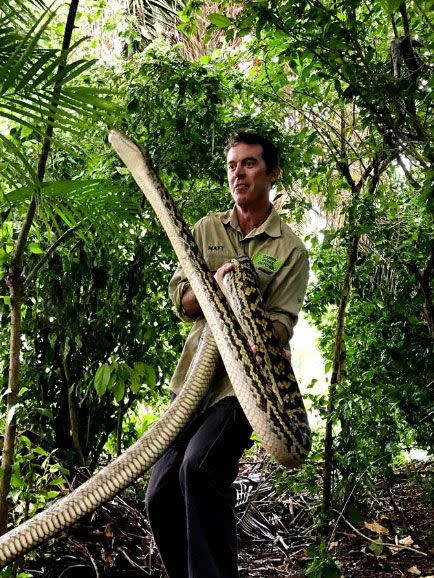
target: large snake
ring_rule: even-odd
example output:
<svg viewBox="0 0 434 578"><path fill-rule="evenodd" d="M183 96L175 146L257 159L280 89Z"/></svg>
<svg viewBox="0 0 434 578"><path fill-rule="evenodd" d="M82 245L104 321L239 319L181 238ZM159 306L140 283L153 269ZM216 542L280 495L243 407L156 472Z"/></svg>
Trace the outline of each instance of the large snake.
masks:
<svg viewBox="0 0 434 578"><path fill-rule="evenodd" d="M286 467L294 467L304 460L310 448L310 432L305 409L292 368L274 334L272 322L267 315L256 287L255 273L247 258L234 260L235 269L225 276L230 301L241 316L238 321L209 272L188 229L152 168L146 151L118 131L111 131L109 140L150 202L170 239L181 265L198 300L207 322L195 359L188 373L183 389L158 422L124 453L74 491L31 519L0 537L0 568L69 526L124 489L147 470L167 448L183 428L209 388L220 355L239 401L248 419L267 451ZM249 340L256 344L258 352L252 353ZM257 364L257 355L263 360Z"/></svg>

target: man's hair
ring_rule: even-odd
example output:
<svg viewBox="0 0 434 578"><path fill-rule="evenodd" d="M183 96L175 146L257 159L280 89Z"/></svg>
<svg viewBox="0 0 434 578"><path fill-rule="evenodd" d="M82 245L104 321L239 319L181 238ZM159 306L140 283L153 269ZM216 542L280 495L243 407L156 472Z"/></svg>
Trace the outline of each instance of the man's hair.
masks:
<svg viewBox="0 0 434 578"><path fill-rule="evenodd" d="M226 156L231 148L238 144L242 143L251 145L258 144L262 146L263 150L262 156L268 172L279 166L279 154L275 145L268 139L257 133L250 131L238 131L230 137L224 150Z"/></svg>

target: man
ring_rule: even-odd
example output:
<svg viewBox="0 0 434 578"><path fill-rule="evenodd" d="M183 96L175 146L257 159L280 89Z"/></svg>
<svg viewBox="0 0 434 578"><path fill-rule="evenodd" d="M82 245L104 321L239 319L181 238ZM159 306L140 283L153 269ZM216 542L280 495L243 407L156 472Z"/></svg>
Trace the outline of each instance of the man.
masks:
<svg viewBox="0 0 434 578"><path fill-rule="evenodd" d="M234 490L231 486L236 477L242 452L250 445L251 428L240 406L221 363L205 401L171 447L154 466L147 491L146 502L152 530L169 578L238 578ZM235 256L246 255L252 259L259 277L259 287L281 345L287 346L303 301L308 279L308 259L304 245L286 224L282 222L269 200L270 191L280 174L277 150L271 142L256 133L240 132L231 139L226 148L228 183L235 204L232 210L222 213L210 213L195 225L193 234L207 264L221 288L224 276L232 266L228 261ZM169 292L181 319L194 322L171 383L174 397L181 388L205 322L196 298L182 270L179 266L169 285Z"/></svg>

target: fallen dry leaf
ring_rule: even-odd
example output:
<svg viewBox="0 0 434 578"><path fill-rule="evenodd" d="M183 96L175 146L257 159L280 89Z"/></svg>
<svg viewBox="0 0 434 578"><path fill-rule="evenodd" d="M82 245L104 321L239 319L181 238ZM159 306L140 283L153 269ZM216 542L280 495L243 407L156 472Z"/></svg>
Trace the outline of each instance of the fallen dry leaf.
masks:
<svg viewBox="0 0 434 578"><path fill-rule="evenodd" d="M107 525L104 530L104 536L109 539L113 537L113 533L112 528L110 524L107 524Z"/></svg>
<svg viewBox="0 0 434 578"><path fill-rule="evenodd" d="M371 531L378 534L389 534L389 530L375 521L371 522L364 522L364 526Z"/></svg>
<svg viewBox="0 0 434 578"><path fill-rule="evenodd" d="M421 571L416 567L418 566L413 566L407 569L408 574L409 573L417 576L421 575Z"/></svg>
<svg viewBox="0 0 434 578"><path fill-rule="evenodd" d="M399 540L399 544L407 546L412 546L410 545L414 544L414 541L411 536L407 536Z"/></svg>

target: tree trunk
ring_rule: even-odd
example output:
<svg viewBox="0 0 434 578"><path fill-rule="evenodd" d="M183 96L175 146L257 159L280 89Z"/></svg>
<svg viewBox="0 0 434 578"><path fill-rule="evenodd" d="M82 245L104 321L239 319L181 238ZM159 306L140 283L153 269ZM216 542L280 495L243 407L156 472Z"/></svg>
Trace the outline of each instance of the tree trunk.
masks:
<svg viewBox="0 0 434 578"><path fill-rule="evenodd" d="M116 456L120 456L122 452L122 426L124 411L124 398L122 398L119 404L117 420L116 435Z"/></svg>
<svg viewBox="0 0 434 578"><path fill-rule="evenodd" d="M73 446L79 457L79 463L81 466L85 466L85 459L80 440L79 426L78 421L77 410L74 392L73 391L73 386L68 365L67 355L65 353L65 348L62 346L62 357L64 381L66 388L68 403L68 408L70 424L70 430Z"/></svg>
<svg viewBox="0 0 434 578"><path fill-rule="evenodd" d="M7 404L7 416L2 457L0 484L0 534L4 533L7 528L8 506L7 497L9 493L16 434L16 408L18 401L21 340L21 306L24 294L22 273L24 253L28 237L36 211L36 199L35 194L31 201L15 246L12 262L9 268L6 280L10 290L11 304L10 359ZM39 156L37 172L39 183L43 183L55 122L54 113L48 119L40 156ZM62 46L64 58L59 64L58 73L62 72L66 64L67 52L70 46L79 0L71 0L70 6L67 18ZM60 73L54 86L51 101L51 106L53 111L57 110L63 79Z"/></svg>
<svg viewBox="0 0 434 578"><path fill-rule="evenodd" d="M18 401L19 376L20 364L21 312L22 292L22 281L21 270L16 268L11 267L8 273L7 282L10 288L11 304L10 348L6 424L5 428L1 470L2 474L0 485L0 533L3 534L6 530L7 526L8 506L7 497L9 490L12 470L16 432L16 409Z"/></svg>
<svg viewBox="0 0 434 578"><path fill-rule="evenodd" d="M322 512L325 513L329 510L331 502L333 459L333 417L337 387L342 373L342 352L345 314L351 285L351 281L356 262L358 249L359 236L354 236L351 241L350 249L348 253L347 266L342 289L338 312L335 339L332 374L329 389L329 398L327 410L327 415L324 452L324 474L323 489Z"/></svg>

